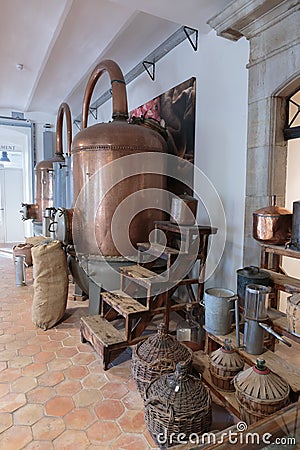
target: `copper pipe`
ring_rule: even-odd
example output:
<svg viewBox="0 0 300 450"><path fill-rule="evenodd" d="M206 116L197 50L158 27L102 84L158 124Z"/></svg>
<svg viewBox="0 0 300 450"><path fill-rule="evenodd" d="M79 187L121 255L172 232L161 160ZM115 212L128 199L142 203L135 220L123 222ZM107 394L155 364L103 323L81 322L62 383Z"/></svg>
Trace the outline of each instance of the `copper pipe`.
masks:
<svg viewBox="0 0 300 450"><path fill-rule="evenodd" d="M66 118L67 136L67 156L71 155L72 132L72 125L71 114L69 106L67 103L62 103L59 108L57 117L56 130L56 150L55 155L63 158L62 132L64 114Z"/></svg>
<svg viewBox="0 0 300 450"><path fill-rule="evenodd" d="M120 67L112 60L104 60L95 67L88 81L84 96L82 112L82 129L86 128L87 124L90 102L93 90L98 80L105 71L107 71L109 75L112 87L112 95L113 109L112 118L118 120L123 120L128 118L128 108L125 81Z"/></svg>

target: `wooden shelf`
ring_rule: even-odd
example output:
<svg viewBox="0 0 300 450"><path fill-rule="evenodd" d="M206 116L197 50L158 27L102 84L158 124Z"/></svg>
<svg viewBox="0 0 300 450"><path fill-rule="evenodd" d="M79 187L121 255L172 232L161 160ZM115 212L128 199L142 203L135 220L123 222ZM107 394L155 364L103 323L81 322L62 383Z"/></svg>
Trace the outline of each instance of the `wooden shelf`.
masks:
<svg viewBox="0 0 300 450"><path fill-rule="evenodd" d="M286 361L278 356L273 352L267 349L263 354L259 355L251 355L245 351L241 348L236 348L235 343L235 333L233 332L224 336L217 336L207 332L206 336L207 340L207 353L210 353L210 340L216 343L220 346L224 345L225 339L231 339L232 343L232 347L236 349L243 358L246 363L251 366L255 364L258 357L265 360L267 365L271 370L279 375L287 381L291 389L296 395L298 397L300 393L300 369L294 366L292 366Z"/></svg>

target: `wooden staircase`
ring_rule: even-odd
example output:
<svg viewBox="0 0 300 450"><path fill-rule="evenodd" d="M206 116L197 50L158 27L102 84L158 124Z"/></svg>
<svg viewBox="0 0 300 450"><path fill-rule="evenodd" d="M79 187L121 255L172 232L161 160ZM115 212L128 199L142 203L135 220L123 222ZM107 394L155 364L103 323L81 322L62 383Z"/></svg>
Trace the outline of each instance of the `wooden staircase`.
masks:
<svg viewBox="0 0 300 450"><path fill-rule="evenodd" d="M108 365L128 347L144 339L143 333L155 315L161 314L168 330L171 311L179 311L185 309L186 301L179 300L175 301L171 298L178 285L185 285L191 291L191 284L200 283L198 278L181 280L175 285L169 285L169 270L180 253L176 248L166 247L159 244L139 243L138 248L138 264L120 268L120 290L100 293L100 315L82 317L80 325L82 342L90 342L98 354L102 357L104 370L108 369ZM164 261L163 274L159 274L155 269L155 263ZM190 300L194 303L194 295Z"/></svg>

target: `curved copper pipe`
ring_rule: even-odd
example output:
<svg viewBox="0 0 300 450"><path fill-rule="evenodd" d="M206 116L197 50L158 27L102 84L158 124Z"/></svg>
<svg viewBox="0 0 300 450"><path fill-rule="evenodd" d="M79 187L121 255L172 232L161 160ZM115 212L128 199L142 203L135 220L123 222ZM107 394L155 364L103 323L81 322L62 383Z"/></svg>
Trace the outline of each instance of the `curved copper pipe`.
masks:
<svg viewBox="0 0 300 450"><path fill-rule="evenodd" d="M72 132L72 125L71 114L69 106L67 103L62 103L59 108L57 116L56 131L56 150L55 155L63 158L63 151L62 136L63 120L64 114L66 118L67 134L67 155L70 156L71 154Z"/></svg>
<svg viewBox="0 0 300 450"><path fill-rule="evenodd" d="M97 65L93 71L88 81L84 96L82 112L82 129L87 127L88 114L92 93L98 80L105 71L107 71L110 77L112 88L113 111L112 116L113 119L128 119L128 112L126 88L124 78L120 67L113 60L104 60Z"/></svg>

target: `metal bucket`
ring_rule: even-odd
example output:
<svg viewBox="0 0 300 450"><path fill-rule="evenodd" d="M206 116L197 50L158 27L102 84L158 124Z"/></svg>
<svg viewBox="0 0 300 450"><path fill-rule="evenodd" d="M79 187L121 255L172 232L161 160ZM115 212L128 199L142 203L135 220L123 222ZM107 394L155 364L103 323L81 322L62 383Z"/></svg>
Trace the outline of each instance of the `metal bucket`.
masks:
<svg viewBox="0 0 300 450"><path fill-rule="evenodd" d="M225 335L231 332L231 327L233 322L234 302L237 298L237 297L232 290L221 288L210 288L205 290L204 296L205 316L205 325L207 332L217 335Z"/></svg>

